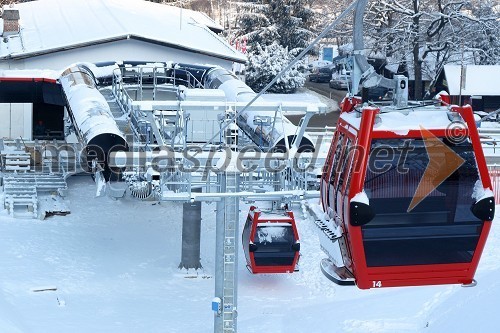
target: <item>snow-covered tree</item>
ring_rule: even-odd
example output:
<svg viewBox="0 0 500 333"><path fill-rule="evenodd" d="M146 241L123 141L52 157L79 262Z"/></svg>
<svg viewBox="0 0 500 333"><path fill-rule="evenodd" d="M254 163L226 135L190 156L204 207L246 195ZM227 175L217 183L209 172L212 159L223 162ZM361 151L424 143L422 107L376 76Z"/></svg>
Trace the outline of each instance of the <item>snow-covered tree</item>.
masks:
<svg viewBox="0 0 500 333"><path fill-rule="evenodd" d="M11 0L0 0L0 9L3 5L7 5L11 4L27 2L33 1L35 0L19 0L15 1Z"/></svg>
<svg viewBox="0 0 500 333"><path fill-rule="evenodd" d="M250 44L261 44L270 45L276 41L281 45L290 49L306 47L310 39L313 35L310 29L313 17L313 12L308 6L305 0L247 0L234 3L238 11L236 29L232 32L235 37L240 37L245 36Z"/></svg>
<svg viewBox="0 0 500 333"><path fill-rule="evenodd" d="M328 0L314 0L312 3L312 7L315 13L313 24L313 29L316 35L323 31L325 27L338 17L351 3L351 0L338 0L334 1ZM348 15L347 17L337 24L335 28L331 29L325 37L325 42L328 44L336 44L339 48L346 44L350 43L352 41L353 31L353 15Z"/></svg>
<svg viewBox="0 0 500 333"><path fill-rule="evenodd" d="M247 69L247 82L254 90L259 91L283 68L293 59L292 55L296 55L306 46L313 35L309 29L313 18L313 13L306 0L249 0L237 2L238 12L236 26L231 32L230 39L246 39L248 54L250 59ZM272 87L272 91L279 92L292 92L306 81L303 73L293 70ZM292 80L289 84L284 83L283 79Z"/></svg>
<svg viewBox="0 0 500 333"><path fill-rule="evenodd" d="M241 1L236 3L237 11L236 24L233 30L229 32L230 34L229 38L244 39L248 40L248 47L251 48L257 45L269 45L279 37L278 33L269 14L269 6L258 1L252 0L248 0L246 1Z"/></svg>
<svg viewBox="0 0 500 333"><path fill-rule="evenodd" d="M278 39L279 44L290 49L307 47L308 43L312 36L311 30L309 30L313 13L310 8L306 7L304 0L275 0L273 1L269 1L270 15L273 21L279 36Z"/></svg>
<svg viewBox="0 0 500 333"><path fill-rule="evenodd" d="M477 18L477 22L474 22L474 28L471 32L471 47L474 51L476 63L488 65L500 64L500 38L498 34L500 30L500 5L498 0L482 0L474 3L471 9L472 16Z"/></svg>
<svg viewBox="0 0 500 333"><path fill-rule="evenodd" d="M499 12L492 9L497 1L433 0L400 0L398 1L376 1L372 2L365 20L366 24L366 35L373 43L374 51L382 53L391 58L397 63L406 64L404 71L414 73L415 86L414 97L419 100L423 95L422 86L423 70L430 70L435 75L443 64L465 58L468 63L498 63L500 59L498 55L498 39L495 33L498 29ZM429 59L435 65L433 69L425 68L424 63Z"/></svg>
<svg viewBox="0 0 500 333"><path fill-rule="evenodd" d="M231 0L145 0L150 1L193 10L203 12L215 21L222 25L225 29L230 30L235 22L235 13L237 6L237 1Z"/></svg>
<svg viewBox="0 0 500 333"><path fill-rule="evenodd" d="M298 53L298 49L294 49L290 53L287 48L282 46L277 41L269 45L263 47L259 44L256 45L257 52L249 53L249 60L246 75L246 83L256 91L261 91L268 83L274 79L276 75L292 61ZM269 92L282 93L293 93L298 88L303 86L305 82L305 77L300 70L304 70L302 62L300 62L285 74L269 89Z"/></svg>

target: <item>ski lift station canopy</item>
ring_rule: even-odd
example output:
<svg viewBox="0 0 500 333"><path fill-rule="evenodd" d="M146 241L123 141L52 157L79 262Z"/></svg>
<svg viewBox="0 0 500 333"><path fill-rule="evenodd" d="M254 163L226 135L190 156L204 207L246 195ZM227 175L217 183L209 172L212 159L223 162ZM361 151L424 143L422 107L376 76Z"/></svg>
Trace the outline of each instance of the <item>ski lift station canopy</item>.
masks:
<svg viewBox="0 0 500 333"><path fill-rule="evenodd" d="M360 289L384 287L441 284L471 284L493 219L495 206L490 180L471 107L446 107L431 105L398 110L389 108L365 106L360 109L342 112L323 172L321 186L322 206L334 223L331 228L325 227L325 236L319 239L330 258L322 261L322 270L332 281L340 283L355 282ZM329 228L335 233L328 234Z"/></svg>
<svg viewBox="0 0 500 333"><path fill-rule="evenodd" d="M214 32L222 30L220 26L203 14L188 10L141 0L38 0L4 7L1 25L3 41L0 45L0 67L8 69L40 68L59 69L72 63L83 62L100 62L114 60L158 61L163 59L175 62L208 63L230 69L234 62L245 63L247 58Z"/></svg>

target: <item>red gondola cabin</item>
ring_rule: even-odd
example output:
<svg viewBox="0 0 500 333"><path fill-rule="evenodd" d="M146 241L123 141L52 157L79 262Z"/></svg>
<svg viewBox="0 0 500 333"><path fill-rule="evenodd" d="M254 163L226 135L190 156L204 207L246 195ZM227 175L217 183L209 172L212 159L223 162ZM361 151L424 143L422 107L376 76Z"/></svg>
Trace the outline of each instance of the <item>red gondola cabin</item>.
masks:
<svg viewBox="0 0 500 333"><path fill-rule="evenodd" d="M248 268L253 274L264 273L290 273L294 271L299 257L300 245L298 233L293 213L290 211L286 211L281 214L262 212L252 205L249 211L242 235L242 242Z"/></svg>
<svg viewBox="0 0 500 333"><path fill-rule="evenodd" d="M329 256L321 265L323 273L339 284L355 283L361 289L383 287L446 284L471 284L494 217L494 200L488 171L471 107L429 105L398 109L393 106L355 106L361 102L355 98L345 102L322 174L321 189L322 206L330 218L322 227L320 238L322 247Z"/></svg>

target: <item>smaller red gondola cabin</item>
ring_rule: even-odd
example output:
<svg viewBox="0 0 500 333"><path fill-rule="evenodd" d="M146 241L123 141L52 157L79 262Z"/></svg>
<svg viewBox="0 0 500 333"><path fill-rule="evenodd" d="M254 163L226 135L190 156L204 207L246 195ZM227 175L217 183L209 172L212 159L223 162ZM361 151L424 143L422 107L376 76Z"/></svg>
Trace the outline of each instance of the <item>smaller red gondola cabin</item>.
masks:
<svg viewBox="0 0 500 333"><path fill-rule="evenodd" d="M246 221L242 235L242 242L248 268L253 274L266 273L290 273L295 270L299 257L300 245L298 233L294 217L293 212L285 210L283 214L263 212L251 205Z"/></svg>
<svg viewBox="0 0 500 333"><path fill-rule="evenodd" d="M384 287L453 284L471 285L491 226L495 208L490 178L471 107L467 105L462 107L419 103L409 104L405 107L362 105L358 98L345 102L322 174L321 191L322 206L329 219L321 226L320 239L322 247L329 256L320 263L323 273L339 284L355 283L361 289Z"/></svg>

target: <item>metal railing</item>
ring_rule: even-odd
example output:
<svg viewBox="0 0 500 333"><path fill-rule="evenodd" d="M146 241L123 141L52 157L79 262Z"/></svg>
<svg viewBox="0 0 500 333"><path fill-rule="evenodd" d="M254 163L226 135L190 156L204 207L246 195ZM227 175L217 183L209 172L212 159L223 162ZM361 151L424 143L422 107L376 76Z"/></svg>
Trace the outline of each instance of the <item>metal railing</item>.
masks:
<svg viewBox="0 0 500 333"><path fill-rule="evenodd" d="M495 204L500 204L500 165L494 164L492 165L488 165L489 173L495 199Z"/></svg>

